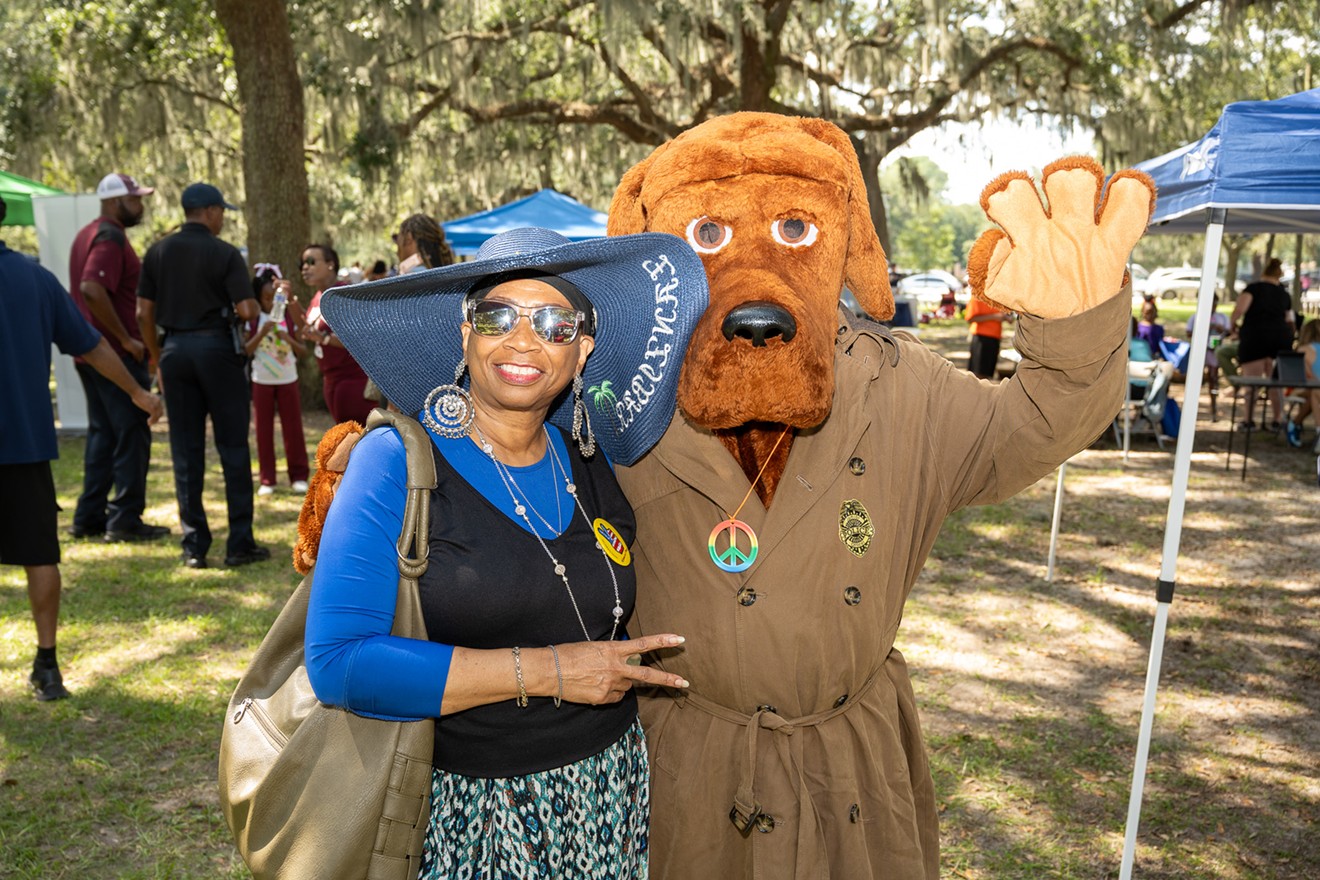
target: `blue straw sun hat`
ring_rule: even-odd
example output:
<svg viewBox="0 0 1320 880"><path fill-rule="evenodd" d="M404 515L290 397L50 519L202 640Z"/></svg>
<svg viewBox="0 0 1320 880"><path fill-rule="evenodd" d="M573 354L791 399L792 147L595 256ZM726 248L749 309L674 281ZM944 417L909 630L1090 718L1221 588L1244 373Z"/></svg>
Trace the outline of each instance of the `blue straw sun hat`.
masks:
<svg viewBox="0 0 1320 880"><path fill-rule="evenodd" d="M660 232L572 241L548 229L519 228L496 235L483 244L474 260L363 284L327 289L320 302L323 316L350 353L389 400L406 413L416 414L434 387L450 383L463 353L460 334L465 296L481 278L514 270L531 269L563 277L574 284L594 305L596 346L583 371L584 397L597 441L613 463L631 465L657 442L673 417L679 374L690 336L708 303L707 279L700 259L683 239ZM572 428L572 401L568 389L552 406L548 420L568 433Z"/></svg>

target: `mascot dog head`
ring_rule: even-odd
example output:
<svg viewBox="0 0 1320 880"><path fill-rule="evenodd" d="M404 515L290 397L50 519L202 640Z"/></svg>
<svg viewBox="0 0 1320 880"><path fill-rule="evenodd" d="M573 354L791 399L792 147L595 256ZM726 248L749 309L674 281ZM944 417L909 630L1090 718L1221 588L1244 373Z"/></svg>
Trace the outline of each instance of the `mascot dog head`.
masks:
<svg viewBox="0 0 1320 880"><path fill-rule="evenodd" d="M833 353L839 295L846 283L867 313L880 320L894 315L885 257L872 224L858 160L846 133L827 121L759 113L739 113L702 123L660 147L624 175L610 208L608 232L613 235L659 230L683 237L702 256L710 283L710 305L696 329L681 374L678 404L691 421L709 429L733 429L750 424L810 428L828 416L833 396Z"/></svg>

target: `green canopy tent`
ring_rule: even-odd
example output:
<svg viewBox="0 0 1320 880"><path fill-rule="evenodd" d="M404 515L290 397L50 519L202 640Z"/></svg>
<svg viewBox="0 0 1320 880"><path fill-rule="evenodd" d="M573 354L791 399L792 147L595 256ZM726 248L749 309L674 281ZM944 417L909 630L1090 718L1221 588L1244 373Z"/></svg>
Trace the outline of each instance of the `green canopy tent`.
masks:
<svg viewBox="0 0 1320 880"><path fill-rule="evenodd" d="M31 226L35 224L31 200L33 196L62 194L62 191L5 171L0 171L0 193L7 205L7 212L2 225L9 226Z"/></svg>

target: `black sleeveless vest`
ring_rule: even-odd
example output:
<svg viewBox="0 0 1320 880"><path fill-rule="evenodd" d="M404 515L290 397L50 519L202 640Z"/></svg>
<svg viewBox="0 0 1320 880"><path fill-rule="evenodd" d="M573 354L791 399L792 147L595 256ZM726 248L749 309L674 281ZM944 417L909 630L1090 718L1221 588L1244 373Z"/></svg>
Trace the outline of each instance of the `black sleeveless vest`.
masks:
<svg viewBox="0 0 1320 880"><path fill-rule="evenodd" d="M429 566L418 585L428 637L438 643L481 649L535 648L585 640L569 594L538 539L507 517L458 474L433 445L438 484L431 497ZM631 690L620 703L594 707L565 701L556 710L551 697L531 697L527 708L519 708L512 699L444 716L437 720L433 764L441 770L473 777L510 777L561 767L598 753L621 737L637 716L636 696ZM608 639L613 625L614 592L603 555L597 547L592 526L577 509L565 533L545 543L566 568L574 597L592 640ZM567 459L579 499L591 520L602 516L630 546L635 537L634 515L602 454L585 463L570 441ZM615 572L624 614L616 636L621 639L635 602L635 568L608 562ZM516 674L510 652L507 669L511 684Z"/></svg>

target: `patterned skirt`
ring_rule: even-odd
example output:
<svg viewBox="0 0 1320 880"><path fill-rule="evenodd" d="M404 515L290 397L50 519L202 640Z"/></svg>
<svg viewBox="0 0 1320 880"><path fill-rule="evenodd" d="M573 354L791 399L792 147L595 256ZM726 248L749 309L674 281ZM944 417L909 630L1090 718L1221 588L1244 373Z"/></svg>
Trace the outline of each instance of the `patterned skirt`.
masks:
<svg viewBox="0 0 1320 880"><path fill-rule="evenodd" d="M564 767L512 778L475 778L434 770L430 822L425 841L419 880L549 880L553 878L580 878L584 880L646 880L648 873L649 780L647 752L640 721L636 721L624 735L604 751Z"/></svg>

